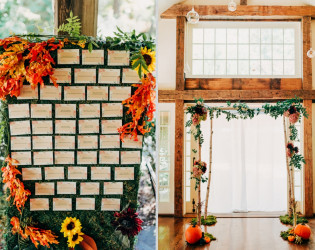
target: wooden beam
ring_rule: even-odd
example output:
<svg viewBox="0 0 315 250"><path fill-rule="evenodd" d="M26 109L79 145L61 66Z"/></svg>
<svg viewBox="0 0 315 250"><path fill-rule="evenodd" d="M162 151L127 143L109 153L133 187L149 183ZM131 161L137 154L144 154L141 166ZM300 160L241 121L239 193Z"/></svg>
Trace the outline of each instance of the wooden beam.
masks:
<svg viewBox="0 0 315 250"><path fill-rule="evenodd" d="M221 17L235 16L239 17L240 16L257 17L261 16L268 17L282 16L293 17L301 17L306 16L315 17L315 6L263 6L245 5L241 5L237 6L237 10L233 12L229 11L226 5L194 5L195 10L198 12L201 18L208 17L213 18L213 16L223 16ZM177 3L179 4L175 4L161 14L161 18L169 19L173 19L180 16L184 16L192 9L193 5L188 5L181 3Z"/></svg>
<svg viewBox="0 0 315 250"><path fill-rule="evenodd" d="M315 90L207 90L209 91L201 90L178 91L176 90L159 90L158 94L158 98L159 102L164 103L175 102L175 100L192 101L196 98L202 98L207 101L225 101L229 100L232 101L245 100L243 101L252 100L268 101L271 100L284 100L293 98L297 96L303 99L311 100L315 100Z"/></svg>
<svg viewBox="0 0 315 250"><path fill-rule="evenodd" d="M185 31L185 26L186 18L184 17L177 17L176 20L176 70L176 89L179 90L184 90L184 84L185 86L184 79L184 51Z"/></svg>
<svg viewBox="0 0 315 250"><path fill-rule="evenodd" d="M174 198L174 213L175 217L183 217L184 213L184 184L184 146L184 100L176 100L175 103L175 166L174 183L175 187Z"/></svg>
<svg viewBox="0 0 315 250"><path fill-rule="evenodd" d="M82 25L81 30L82 35L93 36L95 37L97 34L97 26L98 4L98 0L55 0L54 5L55 12L54 16L55 24L55 29L57 29L59 25L65 23L70 14L70 11L72 11L74 15L79 17Z"/></svg>
<svg viewBox="0 0 315 250"><path fill-rule="evenodd" d="M305 216L310 217L314 216L313 215L313 161L312 152L313 154L312 147L312 100L304 100L303 103L304 107L305 107L308 114L308 118L307 119L303 119L303 133L304 155L305 160L304 171L304 187L305 185L304 191L305 189L304 196L304 206Z"/></svg>
<svg viewBox="0 0 315 250"><path fill-rule="evenodd" d="M185 89L188 90L194 89L215 90L281 90L279 89L286 90L297 90L302 89L302 79L300 78L255 78L187 78L185 81Z"/></svg>
<svg viewBox="0 0 315 250"><path fill-rule="evenodd" d="M247 5L247 0L240 0L240 5Z"/></svg>
<svg viewBox="0 0 315 250"><path fill-rule="evenodd" d="M312 59L307 56L308 51L311 47L311 17L309 16L307 17L303 17L302 20L303 40L303 89L308 90L312 89Z"/></svg>

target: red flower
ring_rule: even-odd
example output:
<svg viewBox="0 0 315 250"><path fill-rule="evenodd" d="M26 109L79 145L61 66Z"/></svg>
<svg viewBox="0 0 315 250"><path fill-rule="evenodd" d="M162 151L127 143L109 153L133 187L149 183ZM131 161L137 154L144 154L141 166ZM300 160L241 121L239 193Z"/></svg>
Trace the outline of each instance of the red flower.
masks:
<svg viewBox="0 0 315 250"><path fill-rule="evenodd" d="M138 219L138 215L133 208L129 208L125 210L119 213L120 212L115 212L114 216L115 220L111 222L113 226L117 228L115 229L121 231L123 235L128 235L128 237L134 236L138 235L138 234L142 229L141 225L143 222L139 217Z"/></svg>

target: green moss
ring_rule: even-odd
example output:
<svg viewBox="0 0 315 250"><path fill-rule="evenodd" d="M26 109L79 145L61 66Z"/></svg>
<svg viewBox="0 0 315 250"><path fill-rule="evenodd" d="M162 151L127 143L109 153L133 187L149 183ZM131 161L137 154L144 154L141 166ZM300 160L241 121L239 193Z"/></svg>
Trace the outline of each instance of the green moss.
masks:
<svg viewBox="0 0 315 250"><path fill-rule="evenodd" d="M217 221L216 217L212 215L208 215L206 219L205 220L203 215L201 218L201 224L203 225L212 226L210 225L214 225L218 222ZM196 224L197 222L197 218L194 218L191 220L191 224Z"/></svg>
<svg viewBox="0 0 315 250"><path fill-rule="evenodd" d="M289 217L289 215L287 214L285 215L279 217L279 218L281 222L282 223L288 225L293 225L293 216ZM297 224L304 223L308 223L308 220L305 218L301 216L297 216Z"/></svg>

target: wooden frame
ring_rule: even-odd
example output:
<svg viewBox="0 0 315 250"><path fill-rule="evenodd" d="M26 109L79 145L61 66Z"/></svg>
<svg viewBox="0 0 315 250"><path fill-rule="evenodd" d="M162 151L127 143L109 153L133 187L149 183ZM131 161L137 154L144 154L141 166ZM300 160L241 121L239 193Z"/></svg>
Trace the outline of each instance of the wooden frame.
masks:
<svg viewBox="0 0 315 250"><path fill-rule="evenodd" d="M305 216L309 217L313 215L313 170L312 147L312 100L315 100L315 90L312 90L312 64L311 60L306 54L310 47L311 41L311 18L315 16L315 7L311 6L247 6L246 1L242 1L243 5L239 5L234 13L227 10L227 5L221 6L200 5L194 6L196 11L200 14L201 19L207 20L224 19L228 20L237 18L247 20L258 20L262 21L293 20L302 22L303 38L303 78L293 79L264 79L258 78L252 79L244 78L236 79L232 78L192 79L194 78L184 79L184 49L185 45L184 36L186 18L185 17L186 13L192 9L192 5L187 5L180 3L174 5L161 14L161 18L176 18L177 23L176 40L176 90L158 90L159 102L175 102L176 106L175 113L176 118L175 125L175 173L174 177L175 189L175 217L183 217L184 194L183 173L184 143L184 103L193 101L195 97L200 97L207 101L236 101L240 100L249 101L275 101L289 99L298 96L303 99L303 104L306 108L309 115L308 119L303 119L303 131L304 139L303 143L304 155L306 162L304 169L304 212Z"/></svg>

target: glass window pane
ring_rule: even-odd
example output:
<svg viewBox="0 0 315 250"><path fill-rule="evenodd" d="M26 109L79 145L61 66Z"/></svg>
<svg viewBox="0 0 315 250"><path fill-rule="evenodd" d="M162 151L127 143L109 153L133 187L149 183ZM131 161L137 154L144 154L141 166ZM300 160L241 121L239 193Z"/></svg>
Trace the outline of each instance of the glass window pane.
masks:
<svg viewBox="0 0 315 250"><path fill-rule="evenodd" d="M204 43L214 43L214 29L204 29Z"/></svg>
<svg viewBox="0 0 315 250"><path fill-rule="evenodd" d="M261 43L267 44L265 43L270 44L272 41L272 30L270 29L261 29Z"/></svg>
<svg viewBox="0 0 315 250"><path fill-rule="evenodd" d="M283 73L283 60L274 60L273 63L273 75L282 75Z"/></svg>
<svg viewBox="0 0 315 250"><path fill-rule="evenodd" d="M227 60L227 75L237 75L237 60Z"/></svg>
<svg viewBox="0 0 315 250"><path fill-rule="evenodd" d="M295 41L295 30L293 29L284 29L284 43L289 44L293 44Z"/></svg>
<svg viewBox="0 0 315 250"><path fill-rule="evenodd" d="M237 59L237 45L227 45L227 59Z"/></svg>
<svg viewBox="0 0 315 250"><path fill-rule="evenodd" d="M159 173L159 185L162 186L169 186L169 173L166 173L162 172L164 173Z"/></svg>
<svg viewBox="0 0 315 250"><path fill-rule="evenodd" d="M169 171L170 169L170 158L167 156L162 156L164 157L159 157L159 170L162 171Z"/></svg>
<svg viewBox="0 0 315 250"><path fill-rule="evenodd" d="M243 29L239 29L238 32L238 42L241 43L249 43L249 29L245 28L241 28Z"/></svg>
<svg viewBox="0 0 315 250"><path fill-rule="evenodd" d="M261 59L272 59L272 49L271 45L261 45Z"/></svg>
<svg viewBox="0 0 315 250"><path fill-rule="evenodd" d="M272 61L270 60L262 60L261 63L261 75L272 75Z"/></svg>
<svg viewBox="0 0 315 250"><path fill-rule="evenodd" d="M190 142L186 142L186 154L187 156L191 155L191 143Z"/></svg>
<svg viewBox="0 0 315 250"><path fill-rule="evenodd" d="M186 202L189 202L190 200L190 187L186 187L186 193L185 191L186 197Z"/></svg>
<svg viewBox="0 0 315 250"><path fill-rule="evenodd" d="M226 60L218 60L216 61L215 62L215 74L218 75L225 75L226 73Z"/></svg>
<svg viewBox="0 0 315 250"><path fill-rule="evenodd" d="M233 43L231 44L236 44L238 40L238 30L236 29L227 29L227 43L229 44Z"/></svg>
<svg viewBox="0 0 315 250"><path fill-rule="evenodd" d="M295 75L295 61L293 60L285 60L284 63L284 74L287 75Z"/></svg>
<svg viewBox="0 0 315 250"><path fill-rule="evenodd" d="M192 74L195 75L202 75L203 73L203 61L201 60L193 60L192 69Z"/></svg>
<svg viewBox="0 0 315 250"><path fill-rule="evenodd" d="M204 59L214 59L214 45L204 45Z"/></svg>
<svg viewBox="0 0 315 250"><path fill-rule="evenodd" d="M273 45L273 59L283 59L283 45Z"/></svg>
<svg viewBox="0 0 315 250"><path fill-rule="evenodd" d="M214 60L205 60L204 63L204 74L207 75L214 75Z"/></svg>
<svg viewBox="0 0 315 250"><path fill-rule="evenodd" d="M301 187L295 187L294 191L295 189L295 197L296 201L301 201Z"/></svg>
<svg viewBox="0 0 315 250"><path fill-rule="evenodd" d="M170 112L166 111L160 111L160 125L168 125L169 123L169 118Z"/></svg>
<svg viewBox="0 0 315 250"><path fill-rule="evenodd" d="M249 59L249 45L238 45L238 59Z"/></svg>
<svg viewBox="0 0 315 250"><path fill-rule="evenodd" d="M216 45L215 50L215 58L218 59L226 59L226 45Z"/></svg>
<svg viewBox="0 0 315 250"><path fill-rule="evenodd" d="M284 45L284 59L294 59L295 57L295 46L293 45Z"/></svg>
<svg viewBox="0 0 315 250"><path fill-rule="evenodd" d="M273 35L272 33L273 39L273 43L276 44L282 44L283 42L283 29L273 29Z"/></svg>
<svg viewBox="0 0 315 250"><path fill-rule="evenodd" d="M199 28L194 28L193 31L193 43L203 43L203 29Z"/></svg>
<svg viewBox="0 0 315 250"><path fill-rule="evenodd" d="M260 59L260 45L250 45L250 59Z"/></svg>
<svg viewBox="0 0 315 250"><path fill-rule="evenodd" d="M195 59L203 59L203 45L198 44L194 44L193 47L193 51L192 58Z"/></svg>
<svg viewBox="0 0 315 250"><path fill-rule="evenodd" d="M190 157L186 157L186 163L185 161L186 171L191 171L191 158Z"/></svg>
<svg viewBox="0 0 315 250"><path fill-rule="evenodd" d="M238 74L243 75L249 75L249 61L247 60L242 60L238 62Z"/></svg>
<svg viewBox="0 0 315 250"><path fill-rule="evenodd" d="M250 74L253 75L260 75L260 60L251 60L250 63Z"/></svg>
<svg viewBox="0 0 315 250"><path fill-rule="evenodd" d="M295 185L296 186L301 186L301 172L299 171L295 171L294 177Z"/></svg>
<svg viewBox="0 0 315 250"><path fill-rule="evenodd" d="M250 43L260 43L260 29L250 29Z"/></svg>
<svg viewBox="0 0 315 250"><path fill-rule="evenodd" d="M159 188L159 201L162 202L169 202L170 194L169 188Z"/></svg>
<svg viewBox="0 0 315 250"><path fill-rule="evenodd" d="M185 172L186 176L186 180L185 184L186 186L190 186L191 178L190 180L191 174L190 172Z"/></svg>
<svg viewBox="0 0 315 250"><path fill-rule="evenodd" d="M215 37L216 43L226 43L226 29L216 29L216 32Z"/></svg>

